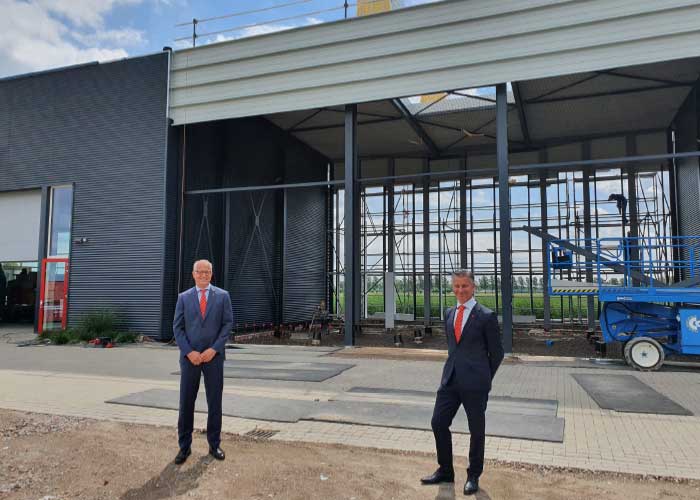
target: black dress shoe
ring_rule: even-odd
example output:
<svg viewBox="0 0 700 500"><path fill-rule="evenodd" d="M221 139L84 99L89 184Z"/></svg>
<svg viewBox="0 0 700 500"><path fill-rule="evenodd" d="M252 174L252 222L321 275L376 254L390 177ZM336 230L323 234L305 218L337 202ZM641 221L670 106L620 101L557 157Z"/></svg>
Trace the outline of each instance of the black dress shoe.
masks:
<svg viewBox="0 0 700 500"><path fill-rule="evenodd" d="M189 448L187 449L180 449L174 461L175 464L178 465L183 464L191 454L191 449Z"/></svg>
<svg viewBox="0 0 700 500"><path fill-rule="evenodd" d="M442 471L438 468L432 475L421 478L421 483L425 485L430 485L442 483L454 483L454 473L447 473Z"/></svg>
<svg viewBox="0 0 700 500"><path fill-rule="evenodd" d="M464 486L464 492L463 490L464 495L470 495L474 494L479 490L478 479L479 478L468 478Z"/></svg>
<svg viewBox="0 0 700 500"><path fill-rule="evenodd" d="M217 447L216 449L212 448L210 448L209 453L211 456L218 460L223 460L225 459L225 455L224 451L220 448Z"/></svg>

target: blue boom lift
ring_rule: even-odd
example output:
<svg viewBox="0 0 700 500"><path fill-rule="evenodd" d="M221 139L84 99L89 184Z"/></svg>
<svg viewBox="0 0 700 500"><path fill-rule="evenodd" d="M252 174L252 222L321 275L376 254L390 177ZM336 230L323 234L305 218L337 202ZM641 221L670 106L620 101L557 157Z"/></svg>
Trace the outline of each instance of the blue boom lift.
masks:
<svg viewBox="0 0 700 500"><path fill-rule="evenodd" d="M660 368L667 354L700 355L700 244L700 236L676 237L631 237L567 240L562 240L537 228L523 226L523 230L542 238L546 245L546 268L548 292L553 296L593 296L598 298L600 312L599 321L605 343L620 342L624 344L624 356L627 363L638 370L652 371Z"/></svg>

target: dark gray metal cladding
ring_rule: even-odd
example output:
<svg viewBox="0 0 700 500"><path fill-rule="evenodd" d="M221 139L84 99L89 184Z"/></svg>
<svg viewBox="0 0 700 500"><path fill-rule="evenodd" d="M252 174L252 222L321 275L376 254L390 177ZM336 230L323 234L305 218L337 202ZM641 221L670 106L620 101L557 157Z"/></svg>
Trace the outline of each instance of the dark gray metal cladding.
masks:
<svg viewBox="0 0 700 500"><path fill-rule="evenodd" d="M271 191L259 191L255 192L231 193L231 243L229 271L229 289L234 310L234 321L241 326L245 323L278 323L281 304L281 254L279 241L276 235L276 228L281 222L281 192Z"/></svg>
<svg viewBox="0 0 700 500"><path fill-rule="evenodd" d="M72 245L70 267L69 325L75 325L81 315L98 308L110 308L117 311L123 326L147 335L160 335L162 318L165 187L168 53L157 54L104 64L92 64L0 80L0 191L6 191L74 183L72 238L88 238L86 243Z"/></svg>
<svg viewBox="0 0 700 500"><path fill-rule="evenodd" d="M321 188L287 189L287 222L286 226L284 276L284 301L283 318L285 322L309 321L320 302L327 297L326 262L326 231L326 190Z"/></svg>
<svg viewBox="0 0 700 500"><path fill-rule="evenodd" d="M246 325L277 324L283 321L300 321L310 319L314 309L326 295L326 187L246 190L242 188L324 181L329 160L263 118L247 118L186 126L185 135L186 192L199 191L185 196L181 290L192 286L191 265L197 258L207 258L214 263L214 284L230 291L234 313L234 322L240 330ZM208 216L204 220L205 199ZM201 193L213 189L216 193Z"/></svg>
<svg viewBox="0 0 700 500"><path fill-rule="evenodd" d="M677 200L675 208L678 214L678 226L679 236L700 235L700 167L697 157L675 159L676 171ZM697 112L700 107L697 98L697 90L693 89L680 109L674 123L676 130L676 151L681 152L697 151L698 147L697 139L698 133ZM681 258L686 260L690 258L686 247L682 252ZM689 278L689 273L687 269L683 269L680 276L684 279ZM686 240L680 244L698 246L697 240L690 242Z"/></svg>

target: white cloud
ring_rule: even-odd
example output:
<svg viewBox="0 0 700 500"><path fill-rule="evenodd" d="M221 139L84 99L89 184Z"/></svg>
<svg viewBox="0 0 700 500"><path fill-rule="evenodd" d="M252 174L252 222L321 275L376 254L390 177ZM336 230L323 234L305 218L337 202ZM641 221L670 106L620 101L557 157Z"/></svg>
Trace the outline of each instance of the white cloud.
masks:
<svg viewBox="0 0 700 500"><path fill-rule="evenodd" d="M79 27L101 28L104 24L104 15L110 12L115 7L121 5L132 5L141 3L142 0L34 0L33 3L47 11L64 18Z"/></svg>
<svg viewBox="0 0 700 500"><path fill-rule="evenodd" d="M622 186L619 180L606 180L602 181L597 181L596 186L598 194L599 199L612 193L620 193L622 190Z"/></svg>
<svg viewBox="0 0 700 500"><path fill-rule="evenodd" d="M78 32L72 32L71 36L84 45L97 45L105 43L123 46L136 46L141 45L147 42L142 31L129 28L123 28L125 29L101 30L86 34Z"/></svg>
<svg viewBox="0 0 700 500"><path fill-rule="evenodd" d="M298 22L290 24L280 24L270 23L251 26L237 30L233 30L228 34L220 34L209 36L204 36L198 39L198 45L203 45L228 41L243 38L268 34L283 31L300 27L314 25L323 23L324 21L318 18L312 17L306 17ZM191 47L191 40L183 40L176 41L176 48L187 48Z"/></svg>
<svg viewBox="0 0 700 500"><path fill-rule="evenodd" d="M261 35L291 29L296 27L299 25L283 24L262 24L260 25L253 26L246 28L244 28L241 33L237 38Z"/></svg>
<svg viewBox="0 0 700 500"><path fill-rule="evenodd" d="M5 76L94 61L112 60L129 56L125 47L145 44L143 32L129 28L105 29L105 16L117 6L138 3L142 0L0 0L0 12L4 13L0 18L0 77Z"/></svg>

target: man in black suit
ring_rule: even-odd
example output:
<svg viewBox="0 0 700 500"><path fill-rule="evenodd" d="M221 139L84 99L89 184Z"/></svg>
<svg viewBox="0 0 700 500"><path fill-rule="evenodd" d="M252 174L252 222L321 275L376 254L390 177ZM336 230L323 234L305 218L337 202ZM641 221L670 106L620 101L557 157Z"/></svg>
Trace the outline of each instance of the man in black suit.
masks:
<svg viewBox="0 0 700 500"><path fill-rule="evenodd" d="M492 380L504 356L497 317L494 312L476 302L473 296L476 287L473 272L458 269L452 276L452 286L458 305L447 310L445 330L448 346L448 358L444 366L431 423L435 438L439 468L431 475L421 479L422 484L435 484L454 481L454 472L450 426L461 404L467 415L470 435L469 465L464 491L465 496L478 492L478 480L483 471L485 443L485 413Z"/></svg>

